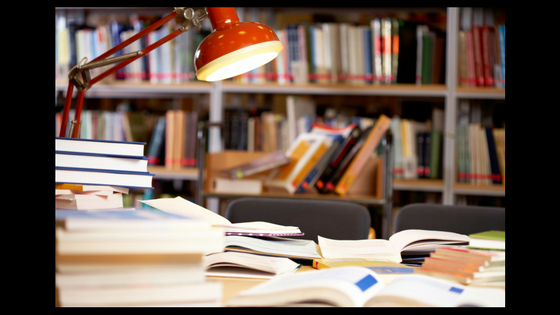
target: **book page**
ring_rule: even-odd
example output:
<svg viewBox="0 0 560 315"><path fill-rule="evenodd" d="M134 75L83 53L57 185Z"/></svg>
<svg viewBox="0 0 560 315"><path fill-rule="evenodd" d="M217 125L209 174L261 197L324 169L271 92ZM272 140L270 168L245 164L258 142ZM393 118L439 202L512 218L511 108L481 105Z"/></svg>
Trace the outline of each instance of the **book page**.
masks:
<svg viewBox="0 0 560 315"><path fill-rule="evenodd" d="M282 257L275 257L260 255L256 255L248 253L228 252L220 252L204 256L204 264L207 270L211 268L228 266L229 267L237 267L237 269L249 269L258 270L269 273L270 275L281 274L288 272L294 272L298 269L300 265L290 259Z"/></svg>
<svg viewBox="0 0 560 315"><path fill-rule="evenodd" d="M180 196L175 198L163 198L148 200L140 200L144 203L162 211L178 215L207 220L214 225L221 225L230 226L231 222L222 216L196 204L184 199Z"/></svg>
<svg viewBox="0 0 560 315"><path fill-rule="evenodd" d="M446 307L452 307L464 305L475 306L505 306L505 291L497 288L482 288L470 287L444 280L422 275L411 275L401 276L385 286L377 295L365 304L365 306L382 306L386 303L393 304L390 306L423 306Z"/></svg>
<svg viewBox="0 0 560 315"><path fill-rule="evenodd" d="M318 254L316 243L310 240L299 239L273 238L265 239L243 236L225 236L225 247L236 246L261 252L282 255L306 257L319 259L322 257Z"/></svg>
<svg viewBox="0 0 560 315"><path fill-rule="evenodd" d="M300 302L307 302L311 300L330 300L338 306L362 306L364 302L368 300L383 288L384 284L380 281L375 273L367 268L357 267L341 267L301 272L278 277L241 292L237 297L254 297L253 304L267 305L267 299L273 300L269 297L280 296L284 293L289 291L297 293L297 297L290 296L293 304ZM346 297L341 304L336 304L334 292L338 292ZM236 305L236 296L227 303L231 305ZM275 302L270 305L277 305Z"/></svg>
<svg viewBox="0 0 560 315"><path fill-rule="evenodd" d="M408 249L421 248L427 244L441 244L464 243L469 243L470 238L466 235L451 232L427 230L410 229L401 231L392 235L389 240L393 246L399 253Z"/></svg>
<svg viewBox="0 0 560 315"><path fill-rule="evenodd" d="M402 262L400 252L396 251L389 241L380 239L354 240L334 240L319 236L318 235L319 246L322 252L323 258L333 259L338 258L359 258L382 259L387 259L396 262Z"/></svg>

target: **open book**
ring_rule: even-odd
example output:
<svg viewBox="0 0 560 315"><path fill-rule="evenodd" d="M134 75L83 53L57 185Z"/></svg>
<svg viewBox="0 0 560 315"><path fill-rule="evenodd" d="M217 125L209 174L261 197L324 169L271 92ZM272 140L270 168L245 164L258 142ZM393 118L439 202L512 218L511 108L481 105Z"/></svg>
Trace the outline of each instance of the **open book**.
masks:
<svg viewBox="0 0 560 315"><path fill-rule="evenodd" d="M269 279L275 276L294 272L299 269L300 265L289 259L281 257L270 257L246 253L230 252L224 252L214 253L204 256L204 265L206 269L206 276L236 277L241 278L258 278Z"/></svg>
<svg viewBox="0 0 560 315"><path fill-rule="evenodd" d="M375 272L367 268L359 267L339 267L326 269L301 272L279 276L241 292L226 302L226 306L255 306L259 307L278 306L341 306L345 307L368 306L429 306L433 307L474 306L505 306L505 290L497 288L470 287L427 276L413 274L401 276L387 284L383 283Z"/></svg>
<svg viewBox="0 0 560 315"><path fill-rule="evenodd" d="M283 257L295 259L310 260L322 258L320 254L320 250L315 242L311 240L299 239L294 239L278 237L258 238L243 236L235 236L225 236L225 250L229 251L256 254L268 256Z"/></svg>
<svg viewBox="0 0 560 315"><path fill-rule="evenodd" d="M334 240L318 236L319 246L321 250L323 258L335 259L336 258L361 258L386 259L398 262L402 261L401 253L410 252L426 251L429 252L440 246L447 246L450 244L463 244L469 242L469 236L451 232L412 229L410 230L404 230L394 234L388 240L378 239L356 240Z"/></svg>
<svg viewBox="0 0 560 315"><path fill-rule="evenodd" d="M184 199L180 196L175 198L163 198L147 200L140 201L155 208L162 211L178 215L195 218L203 219L208 221L215 226L223 227L227 235L265 236L300 236L304 235L298 227L290 226L284 226L266 222L259 221L239 223L232 223L224 217L196 204Z"/></svg>

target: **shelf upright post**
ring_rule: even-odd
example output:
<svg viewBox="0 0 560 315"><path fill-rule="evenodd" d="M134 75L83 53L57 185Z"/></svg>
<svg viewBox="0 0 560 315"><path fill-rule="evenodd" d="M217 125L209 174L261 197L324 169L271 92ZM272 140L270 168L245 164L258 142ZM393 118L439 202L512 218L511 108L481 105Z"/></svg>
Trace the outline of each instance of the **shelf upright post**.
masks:
<svg viewBox="0 0 560 315"><path fill-rule="evenodd" d="M447 8L446 57L446 84L447 94L445 100L445 125L443 147L444 156L443 161L443 179L444 183L443 200L443 205L454 205L454 200L453 184L455 181L456 175L455 162L455 144L456 106L457 102L456 93L458 70L458 39L459 17L459 8L451 7Z"/></svg>
<svg viewBox="0 0 560 315"><path fill-rule="evenodd" d="M382 235L383 239L388 239L392 235L393 221L393 172L393 144L391 131L390 128L382 139L384 149L383 152L383 188L382 195L384 200L382 222L383 222Z"/></svg>
<svg viewBox="0 0 560 315"><path fill-rule="evenodd" d="M214 81L211 86L210 95L209 123L222 123L223 117L223 96L222 81ZM219 152L223 150L221 130L217 127L210 127L208 131L209 135L208 150L209 153ZM216 213L219 213L219 198L207 198L206 203L206 208Z"/></svg>

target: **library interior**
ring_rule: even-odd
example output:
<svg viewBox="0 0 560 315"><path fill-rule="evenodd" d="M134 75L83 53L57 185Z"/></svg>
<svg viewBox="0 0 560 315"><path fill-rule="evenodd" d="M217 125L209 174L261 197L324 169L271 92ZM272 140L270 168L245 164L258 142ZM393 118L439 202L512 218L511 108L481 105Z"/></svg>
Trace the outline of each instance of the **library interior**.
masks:
<svg viewBox="0 0 560 315"><path fill-rule="evenodd" d="M505 7L246 7L224 8L196 7L55 7L55 298L57 307L170 306L287 307L318 306L452 306L505 307Z"/></svg>

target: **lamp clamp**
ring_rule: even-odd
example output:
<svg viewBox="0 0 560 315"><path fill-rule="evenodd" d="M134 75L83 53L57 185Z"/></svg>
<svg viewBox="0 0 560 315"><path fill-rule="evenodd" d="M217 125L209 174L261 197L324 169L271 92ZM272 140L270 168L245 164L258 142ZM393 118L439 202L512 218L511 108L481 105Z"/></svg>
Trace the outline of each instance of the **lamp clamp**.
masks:
<svg viewBox="0 0 560 315"><path fill-rule="evenodd" d="M200 9L195 12L192 8L175 7L175 13L177 13L179 19L183 19L185 20L179 23L181 24L180 29L182 31L187 31L190 29L191 25L195 26L197 30L201 30L202 26L201 22L208 17L206 12Z"/></svg>

